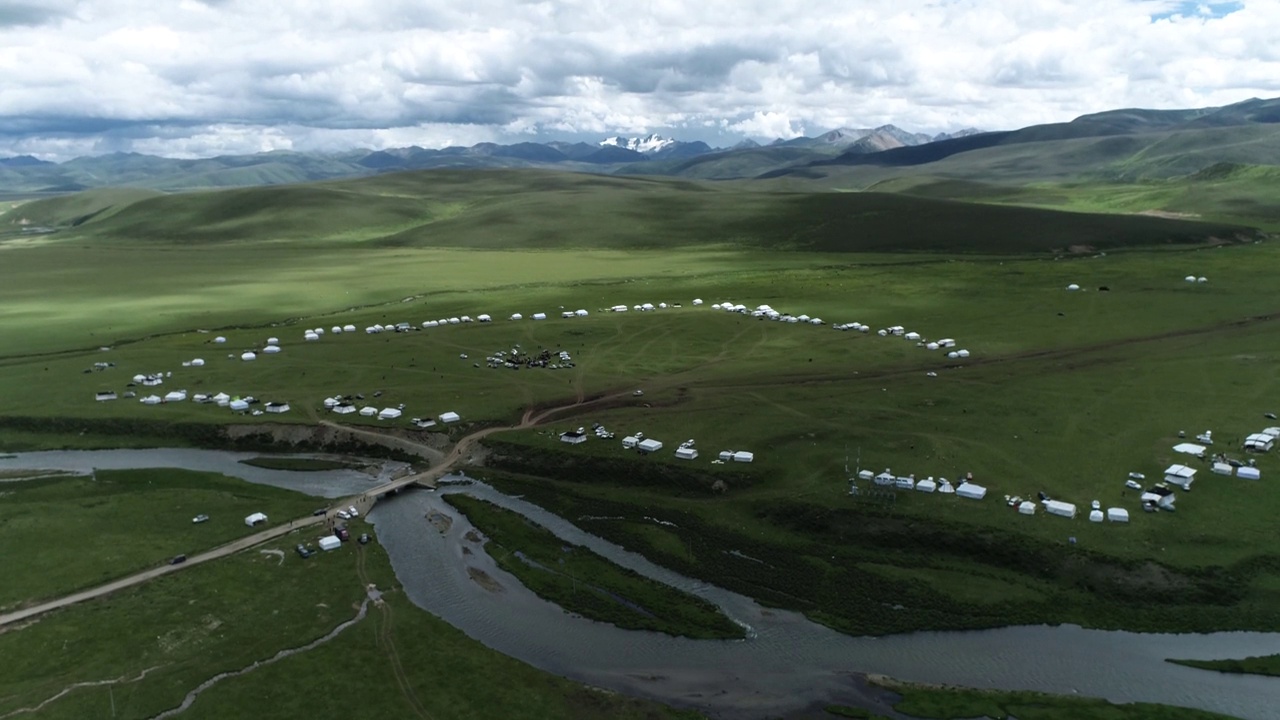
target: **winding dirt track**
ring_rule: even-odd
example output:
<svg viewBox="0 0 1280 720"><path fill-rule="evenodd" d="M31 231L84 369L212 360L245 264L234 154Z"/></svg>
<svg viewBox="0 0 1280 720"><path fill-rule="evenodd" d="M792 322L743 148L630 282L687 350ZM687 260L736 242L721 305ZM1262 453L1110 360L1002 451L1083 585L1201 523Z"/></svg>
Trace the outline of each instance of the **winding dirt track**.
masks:
<svg viewBox="0 0 1280 720"><path fill-rule="evenodd" d="M250 535L210 550L189 556L183 563L152 568L99 586L26 608L0 615L0 633L12 626L51 611L108 595L117 591L136 586L156 578L224 557L286 535L294 530L327 523L330 514L300 518ZM468 454L477 442L497 432L535 427L562 412L614 401L630 393L620 392L539 411L533 408L527 409L517 426L485 428L461 438L449 453L441 455L441 460L427 471L395 480L361 493L365 496L376 496L407 485L420 483L430 485L447 473ZM390 437L374 431L334 425L326 420L323 424L382 439ZM424 444L401 438L393 438L403 446L412 446L436 455L439 451ZM346 507L354 498L347 498L330 503L333 508Z"/></svg>

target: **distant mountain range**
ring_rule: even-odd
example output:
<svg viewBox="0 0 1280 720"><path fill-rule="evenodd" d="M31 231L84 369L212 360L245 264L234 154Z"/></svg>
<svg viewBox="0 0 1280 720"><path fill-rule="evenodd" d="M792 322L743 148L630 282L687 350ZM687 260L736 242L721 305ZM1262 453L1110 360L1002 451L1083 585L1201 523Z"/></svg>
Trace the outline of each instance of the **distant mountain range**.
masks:
<svg viewBox="0 0 1280 720"><path fill-rule="evenodd" d="M0 193L71 192L95 187L118 186L169 190L282 184L367 175L384 172L441 168L487 168L548 167L595 173L665 174L662 168L704 156L756 150L763 146L748 140L730 148L714 148L701 141L687 142L652 134L641 137L609 137L597 143L551 141L544 143L524 142L512 144L480 143L469 147L425 148L415 146L374 151L355 150L334 155L284 151L195 159L175 159L131 153L81 157L60 164L27 156L0 158ZM835 152L876 152L889 148L913 146L979 131L970 130L952 135L929 136L888 126L864 130L838 129L813 138L778 139L768 146L803 149L808 160L830 157ZM652 170L641 165L653 162Z"/></svg>
<svg viewBox="0 0 1280 720"><path fill-rule="evenodd" d="M599 174L671 176L699 180L772 179L826 183L833 187L862 188L897 177L926 175L989 182L1053 181L1068 178L1116 181L1150 180L1192 175L1221 163L1270 166L1280 165L1280 99L1253 99L1222 107L1178 110L1121 109L1081 116L1069 122L1038 125L1011 131L988 132L972 129L930 136L887 125L874 128L838 128L813 137L782 138L765 145L747 139L729 148L713 148L703 142L686 142L653 134L641 137L611 137L597 142L491 143L436 149L416 147L324 154L280 151L246 155L183 160L128 153L83 157L57 164L26 156L0 158L0 193L57 193L111 186L169 191L190 189L287 184L413 170L452 168L545 168Z"/></svg>

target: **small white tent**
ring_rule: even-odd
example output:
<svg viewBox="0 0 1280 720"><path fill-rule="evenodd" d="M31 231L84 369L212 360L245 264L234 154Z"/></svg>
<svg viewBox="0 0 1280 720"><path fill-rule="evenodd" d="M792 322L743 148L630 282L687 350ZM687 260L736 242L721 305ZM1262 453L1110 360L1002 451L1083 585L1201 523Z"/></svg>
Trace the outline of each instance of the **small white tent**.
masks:
<svg viewBox="0 0 1280 720"><path fill-rule="evenodd" d="M264 514L260 512L255 512L245 517L244 521L246 525L252 527L258 524L265 523L268 521L268 517Z"/></svg>
<svg viewBox="0 0 1280 720"><path fill-rule="evenodd" d="M230 401L228 406L230 410L237 412L243 412L249 410L250 406L248 402L240 399Z"/></svg>
<svg viewBox="0 0 1280 720"><path fill-rule="evenodd" d="M438 416L439 421L443 423L452 423L460 421L460 416L455 412L449 411L451 412L446 412Z"/></svg>
<svg viewBox="0 0 1280 720"><path fill-rule="evenodd" d="M1090 511L1089 519L1091 522L1100 523L1104 521L1104 515L1102 511L1098 509L1095 509Z"/></svg>
<svg viewBox="0 0 1280 720"><path fill-rule="evenodd" d="M201 358L196 358L191 361L191 366L196 367L201 367L205 365L205 361Z"/></svg>
<svg viewBox="0 0 1280 720"><path fill-rule="evenodd" d="M1071 283L1065 288L1069 291L1078 291L1080 288L1079 284Z"/></svg>
<svg viewBox="0 0 1280 720"><path fill-rule="evenodd" d="M918 491L928 493L932 493L936 491L937 486L935 481L931 479L924 479L915 484L915 489Z"/></svg>
<svg viewBox="0 0 1280 720"><path fill-rule="evenodd" d="M319 341L319 335L312 331L308 331L308 332L304 334L304 340L309 341Z"/></svg>
<svg viewBox="0 0 1280 720"><path fill-rule="evenodd" d="M246 352L241 355L241 361L253 361L257 359L256 353L251 352Z"/></svg>
<svg viewBox="0 0 1280 720"><path fill-rule="evenodd" d="M675 455L678 459L693 460L698 457L698 453L697 449L690 447L681 447L676 450Z"/></svg>
<svg viewBox="0 0 1280 720"><path fill-rule="evenodd" d="M640 450L646 452L655 452L661 449L664 446L662 442L652 438L646 438L638 443L636 447Z"/></svg>
<svg viewBox="0 0 1280 720"><path fill-rule="evenodd" d="M276 337L269 337L266 342L267 345L278 345L280 340Z"/></svg>
<svg viewBox="0 0 1280 720"><path fill-rule="evenodd" d="M379 420L394 419L401 417L402 411L396 408L387 407L381 410L377 416Z"/></svg>
<svg viewBox="0 0 1280 720"><path fill-rule="evenodd" d="M1197 278L1196 276L1192 275L1187 275L1189 276L1185 276L1184 280L1187 282L1191 282L1192 283L1196 282Z"/></svg>
<svg viewBox="0 0 1280 720"><path fill-rule="evenodd" d="M338 537L334 535L330 535L321 538L318 542L320 549L326 551L331 551L340 547L342 543Z"/></svg>
<svg viewBox="0 0 1280 720"><path fill-rule="evenodd" d="M1025 515L1035 515L1037 504L1033 501L1022 501L1018 507L1018 513Z"/></svg>
<svg viewBox="0 0 1280 720"><path fill-rule="evenodd" d="M357 331L356 325L352 324L348 324L343 326L343 331L348 333Z"/></svg>
<svg viewBox="0 0 1280 720"><path fill-rule="evenodd" d="M1237 477L1244 479L1255 480L1260 480L1260 470L1255 467L1243 466L1237 469Z"/></svg>
<svg viewBox="0 0 1280 720"><path fill-rule="evenodd" d="M1112 522L1123 522L1127 523L1129 520L1129 514L1127 510L1122 508L1108 508L1107 513L1107 519Z"/></svg>
<svg viewBox="0 0 1280 720"><path fill-rule="evenodd" d="M176 390L168 393L164 397L164 402L181 402L187 400L187 393L183 390Z"/></svg>
<svg viewBox="0 0 1280 720"><path fill-rule="evenodd" d="M635 448L639 444L639 440L634 436L627 436L622 439L622 444L624 448L629 449Z"/></svg>
<svg viewBox="0 0 1280 720"><path fill-rule="evenodd" d="M733 461L741 463L751 463L754 459L754 453L747 451L737 451L733 453Z"/></svg>
<svg viewBox="0 0 1280 720"><path fill-rule="evenodd" d="M522 320L523 318L522 314L518 313L513 313L508 319L515 321Z"/></svg>
<svg viewBox="0 0 1280 720"><path fill-rule="evenodd" d="M282 351L281 350L280 346L271 345L264 348L263 352L266 354L276 354Z"/></svg>
<svg viewBox="0 0 1280 720"><path fill-rule="evenodd" d="M703 304L703 300L701 299L694 299L691 303L695 306L699 306Z"/></svg>
<svg viewBox="0 0 1280 720"><path fill-rule="evenodd" d="M545 320L547 317L545 313L540 312L538 313L534 313L532 317L533 320Z"/></svg>
<svg viewBox="0 0 1280 720"><path fill-rule="evenodd" d="M367 406L360 409L359 412L360 415L366 417L372 417L378 415L378 409L372 406Z"/></svg>
<svg viewBox="0 0 1280 720"><path fill-rule="evenodd" d="M1211 469L1214 474L1229 476L1233 475L1234 469L1230 464L1221 462L1215 462Z"/></svg>
<svg viewBox="0 0 1280 720"><path fill-rule="evenodd" d="M214 338L213 342L216 344L223 344L227 342L226 338L222 336L219 336Z"/></svg>

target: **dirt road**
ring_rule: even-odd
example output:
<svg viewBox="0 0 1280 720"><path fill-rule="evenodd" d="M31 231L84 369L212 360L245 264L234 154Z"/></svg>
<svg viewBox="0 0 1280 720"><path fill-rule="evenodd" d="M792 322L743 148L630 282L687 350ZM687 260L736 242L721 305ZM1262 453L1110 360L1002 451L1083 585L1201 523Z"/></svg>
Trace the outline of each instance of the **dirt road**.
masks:
<svg viewBox="0 0 1280 720"><path fill-rule="evenodd" d="M253 534L205 552L189 556L185 562L175 565L165 565L122 578L94 588L76 593L51 601L9 613L0 616L0 628L37 616L46 612L88 600L104 596L113 592L140 584L154 578L226 556L287 534L293 530L323 523L327 519L323 516L309 516Z"/></svg>
<svg viewBox="0 0 1280 720"><path fill-rule="evenodd" d="M50 611L107 595L116 591L135 586L164 575L217 559L283 536L294 530L324 523L330 519L330 515L309 516L267 529L205 552L191 555L183 563L157 567L92 588L20 610L0 615L0 633L7 627ZM402 438L391 438L404 446L412 446L440 456L439 462L427 471L393 481L369 490L361 495L375 497L392 489L419 482L430 483L448 473L452 467L465 457L477 442L496 432L534 427L556 414L573 408L584 407L622 397L628 393L619 393L586 401L579 399L571 404L555 407L536 413L531 409L525 412L519 424L509 427L492 427L483 429L461 438L448 454L441 454L434 448ZM372 430L342 427L356 434L379 437L384 440L390 437ZM330 505L334 508L346 507L353 499L349 498L335 501ZM334 425L327 421L319 421L326 425Z"/></svg>

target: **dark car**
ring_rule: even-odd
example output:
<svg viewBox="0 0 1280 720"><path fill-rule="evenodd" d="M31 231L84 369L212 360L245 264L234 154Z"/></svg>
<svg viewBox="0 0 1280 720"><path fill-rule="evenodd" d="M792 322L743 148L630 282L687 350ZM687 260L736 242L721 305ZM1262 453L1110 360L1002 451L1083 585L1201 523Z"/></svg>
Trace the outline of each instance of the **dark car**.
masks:
<svg viewBox="0 0 1280 720"><path fill-rule="evenodd" d="M358 542L363 545L364 544L368 544L371 540L370 536L366 533L362 533L358 538Z"/></svg>
<svg viewBox="0 0 1280 720"><path fill-rule="evenodd" d="M312 516L324 516L327 512L327 508L318 508L312 512Z"/></svg>
<svg viewBox="0 0 1280 720"><path fill-rule="evenodd" d="M177 565L185 562L187 558L185 554L180 554L173 557L169 562L170 565Z"/></svg>
<svg viewBox="0 0 1280 720"><path fill-rule="evenodd" d="M302 544L298 544L295 548L295 550L300 557L305 559L309 557L313 554L312 551L307 548Z"/></svg>

